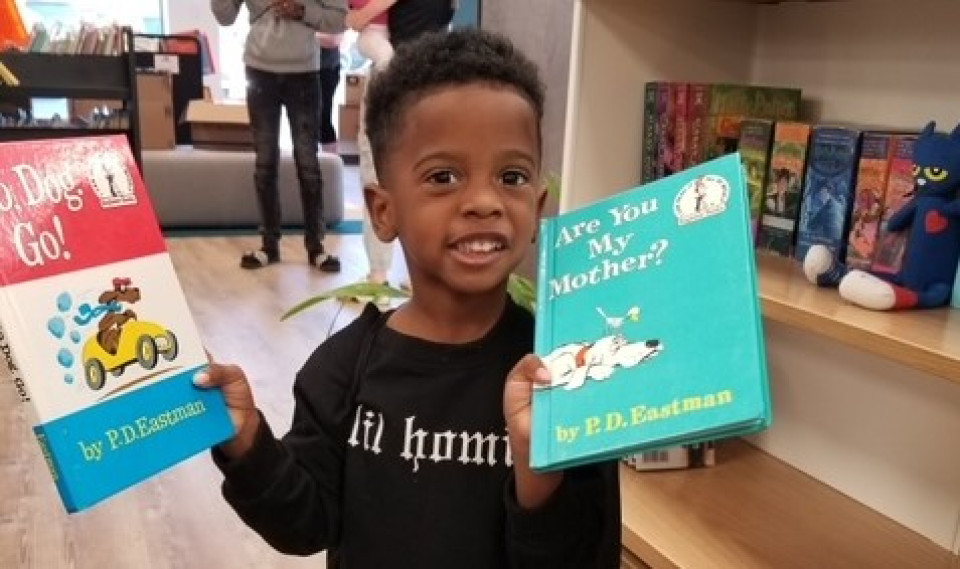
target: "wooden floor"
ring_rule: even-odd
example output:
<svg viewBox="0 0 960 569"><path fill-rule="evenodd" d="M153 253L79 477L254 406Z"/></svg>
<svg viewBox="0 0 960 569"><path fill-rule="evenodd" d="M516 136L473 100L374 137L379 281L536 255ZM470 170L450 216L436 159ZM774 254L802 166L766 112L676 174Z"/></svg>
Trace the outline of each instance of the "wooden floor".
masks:
<svg viewBox="0 0 960 569"><path fill-rule="evenodd" d="M205 452L87 511L71 515L65 514L11 385L0 387L0 506L0 568L77 569L308 568L325 568L322 555L304 558L280 556L243 525L219 495L220 475ZM342 255L344 265L342 274L330 277L309 268L300 236L286 236L282 242L283 263L257 271L244 271L237 266L242 251L257 246L257 236L169 238L170 252L209 353L219 361L239 363L246 370L261 408L277 433L286 432L292 410L291 386L294 373L318 343L324 339L336 315L336 304L325 303L283 323L278 319L284 311L315 292L359 279L365 271L360 236L328 236L328 246ZM346 324L359 309L355 306L346 308L336 320L335 328ZM5 374L0 383L12 383Z"/></svg>

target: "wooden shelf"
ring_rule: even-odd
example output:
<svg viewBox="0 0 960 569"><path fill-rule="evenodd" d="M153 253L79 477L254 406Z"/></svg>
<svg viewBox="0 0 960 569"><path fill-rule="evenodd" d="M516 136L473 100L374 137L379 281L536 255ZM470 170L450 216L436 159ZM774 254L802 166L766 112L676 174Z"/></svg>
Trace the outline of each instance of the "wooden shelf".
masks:
<svg viewBox="0 0 960 569"><path fill-rule="evenodd" d="M799 262L777 257L758 255L761 300L764 317L822 335L884 358L895 361L960 384L960 311L946 307L937 309L895 312L878 312L860 308L843 300L835 289L817 288L805 279Z"/></svg>
<svg viewBox="0 0 960 569"><path fill-rule="evenodd" d="M742 441L733 439L719 444L717 466L700 469L640 473L625 464L621 466L623 545L655 569L702 568L775 569L839 568L902 569L908 567L931 569L956 569L955 558L948 550Z"/></svg>

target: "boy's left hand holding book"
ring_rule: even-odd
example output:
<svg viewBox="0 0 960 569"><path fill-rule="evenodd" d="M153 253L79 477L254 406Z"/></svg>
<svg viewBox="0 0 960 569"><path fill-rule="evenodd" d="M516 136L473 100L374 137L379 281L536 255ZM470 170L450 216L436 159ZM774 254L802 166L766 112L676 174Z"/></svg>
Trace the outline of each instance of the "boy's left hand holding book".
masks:
<svg viewBox="0 0 960 569"><path fill-rule="evenodd" d="M550 381L550 374L538 356L529 353L517 363L508 375L504 391L503 408L514 465L517 503L525 509L534 509L544 504L563 481L563 471L549 472L535 472L530 467L531 400L534 384L548 385Z"/></svg>
<svg viewBox="0 0 960 569"><path fill-rule="evenodd" d="M260 418L249 383L242 369L235 365L218 364L211 362L206 370L196 374L194 378L195 385L204 388L220 387L224 398L236 433L233 438L219 445L220 450L230 459L239 458L251 448L259 426Z"/></svg>

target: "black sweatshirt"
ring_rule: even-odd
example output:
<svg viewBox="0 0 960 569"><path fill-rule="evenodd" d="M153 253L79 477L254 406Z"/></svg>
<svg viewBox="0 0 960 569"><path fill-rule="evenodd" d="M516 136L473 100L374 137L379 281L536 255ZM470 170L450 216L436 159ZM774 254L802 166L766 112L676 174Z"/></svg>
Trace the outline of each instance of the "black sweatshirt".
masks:
<svg viewBox="0 0 960 569"><path fill-rule="evenodd" d="M300 370L293 388L296 406L291 431L278 442L264 420L250 453L230 463L215 451L214 458L226 477L222 493L242 519L277 550L305 555L336 546L342 569L543 567L548 568L616 568L619 563L620 510L617 465L611 462L567 470L563 484L544 506L534 511L522 511L516 503L509 448L502 411L502 392L507 373L532 347L533 324L530 314L511 302L494 328L480 341L455 345L432 343L377 325L379 313L371 304L360 317L319 347ZM364 337L374 338L366 361L356 365ZM349 394L356 370L362 370L353 406Z"/></svg>

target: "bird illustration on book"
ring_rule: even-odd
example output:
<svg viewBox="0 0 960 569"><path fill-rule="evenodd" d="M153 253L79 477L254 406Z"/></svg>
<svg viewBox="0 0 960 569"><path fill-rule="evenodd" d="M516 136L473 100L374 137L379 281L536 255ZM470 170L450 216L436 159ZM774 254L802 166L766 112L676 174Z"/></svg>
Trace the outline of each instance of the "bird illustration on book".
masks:
<svg viewBox="0 0 960 569"><path fill-rule="evenodd" d="M542 388L562 387L567 390L577 389L583 386L587 379L606 380L613 375L618 367L625 368L633 367L659 354L664 346L657 338L631 343L623 331L623 324L627 321L637 322L640 318L640 309L634 305L622 316L608 316L599 306L597 310L603 319L605 335L594 341L568 343L555 348L542 360L551 374L551 384Z"/></svg>
<svg viewBox="0 0 960 569"><path fill-rule="evenodd" d="M852 270L833 256L822 244L811 247L804 259L804 273L809 281L821 287L838 287L842 298L867 309L878 310L916 309L937 307L949 304L960 255L960 130L960 124L949 134L935 132L935 123L930 121L916 139L913 155L914 188L909 200L886 222L890 232L908 231L901 269L895 272Z"/></svg>

